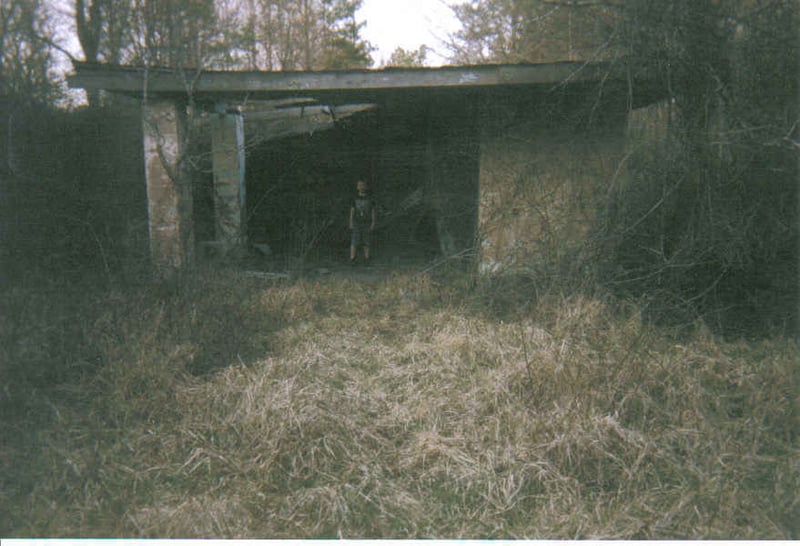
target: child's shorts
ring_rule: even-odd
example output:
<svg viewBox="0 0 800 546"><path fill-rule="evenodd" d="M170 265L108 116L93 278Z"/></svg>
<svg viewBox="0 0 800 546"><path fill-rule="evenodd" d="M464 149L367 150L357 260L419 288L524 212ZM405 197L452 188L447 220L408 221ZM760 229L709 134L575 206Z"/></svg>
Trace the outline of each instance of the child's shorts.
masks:
<svg viewBox="0 0 800 546"><path fill-rule="evenodd" d="M351 245L356 247L361 245L366 246L370 246L371 238L371 232L369 228L370 227L356 226L352 230L351 241Z"/></svg>

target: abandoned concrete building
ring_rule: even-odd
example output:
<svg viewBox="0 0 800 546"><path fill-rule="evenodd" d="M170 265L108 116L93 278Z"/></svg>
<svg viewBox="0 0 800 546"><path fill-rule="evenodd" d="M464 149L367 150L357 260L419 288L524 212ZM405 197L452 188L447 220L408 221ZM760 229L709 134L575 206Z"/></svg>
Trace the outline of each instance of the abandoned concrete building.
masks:
<svg viewBox="0 0 800 546"><path fill-rule="evenodd" d="M400 246L415 236L429 241L429 250L443 256L461 257L482 273L529 270L540 260L556 260L570 253L583 239L595 213L594 203L619 173L625 146L625 125L630 111L655 101L653 87L616 76L608 63L567 63L313 72L224 72L112 66L75 62L70 87L131 95L141 102L151 261L159 272L185 267L195 261L196 248L213 248L224 254L261 242L287 250L293 244L310 246L327 237L336 246L343 238L345 212L337 212L297 227L287 220L287 209L317 207L340 210L359 177L374 186L382 206L383 238ZM190 144L186 136L188 119L201 120L208 135L210 181L205 215L198 215L198 187L187 180L184 158ZM284 202L301 177L305 188L312 188L312 202ZM292 231L303 240L289 242L284 231ZM288 181L290 190L282 192L277 188ZM409 208L425 211L408 215Z"/></svg>

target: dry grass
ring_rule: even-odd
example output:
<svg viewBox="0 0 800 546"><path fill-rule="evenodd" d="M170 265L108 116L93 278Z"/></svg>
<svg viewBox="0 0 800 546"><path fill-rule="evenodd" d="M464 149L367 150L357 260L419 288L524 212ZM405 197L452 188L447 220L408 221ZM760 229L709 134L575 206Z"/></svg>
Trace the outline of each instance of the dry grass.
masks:
<svg viewBox="0 0 800 546"><path fill-rule="evenodd" d="M795 443L798 431L798 348L794 342L722 343L700 328L690 339L677 340L641 323L637 308L579 295L543 297L501 319L485 310L487 294L439 283L428 275L398 275L382 281L358 284L347 280L275 282L222 272L186 280L180 286L97 294L77 309L63 303L61 320L46 298L3 318L7 408L24 393L26 412L11 412L2 424L1 536L125 536L126 537L547 537L547 538L798 538L800 461ZM69 347L68 368L82 358L92 362L45 388L20 370L49 363L63 348L42 342L40 328L20 331L19 315L63 330L70 323L80 341Z"/></svg>

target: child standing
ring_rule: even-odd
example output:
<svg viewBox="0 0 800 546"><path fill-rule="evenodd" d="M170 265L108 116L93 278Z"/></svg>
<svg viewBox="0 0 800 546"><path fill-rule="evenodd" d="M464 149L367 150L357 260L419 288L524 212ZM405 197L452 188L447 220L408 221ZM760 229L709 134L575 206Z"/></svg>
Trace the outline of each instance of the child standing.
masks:
<svg viewBox="0 0 800 546"><path fill-rule="evenodd" d="M350 259L351 264L355 264L357 256L357 251L359 246L363 246L363 251L365 263L369 263L370 257L370 251L371 235L375 228L376 222L376 209L374 201L368 191L368 187L366 182L362 180L358 180L356 184L356 189L357 193L350 206L349 225L352 234L351 236Z"/></svg>

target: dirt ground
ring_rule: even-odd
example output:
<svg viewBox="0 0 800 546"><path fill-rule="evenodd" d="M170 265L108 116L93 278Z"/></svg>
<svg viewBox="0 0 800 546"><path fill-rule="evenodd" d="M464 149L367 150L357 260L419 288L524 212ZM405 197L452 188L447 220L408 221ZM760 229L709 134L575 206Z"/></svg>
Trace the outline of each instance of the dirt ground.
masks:
<svg viewBox="0 0 800 546"><path fill-rule="evenodd" d="M448 261L426 247L398 246L380 246L372 250L369 262L365 263L360 250L355 264L351 264L349 258L349 247L341 248L328 248L312 253L304 258L281 256L260 256L253 253L244 260L243 269L253 276L295 278L299 277L310 278L348 278L367 281L378 281L396 273L405 273L426 272L435 270Z"/></svg>

